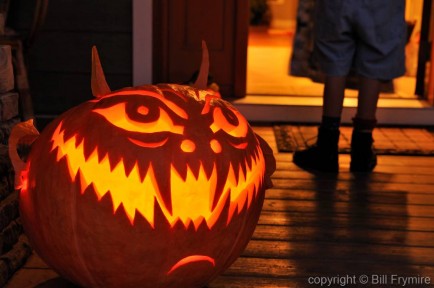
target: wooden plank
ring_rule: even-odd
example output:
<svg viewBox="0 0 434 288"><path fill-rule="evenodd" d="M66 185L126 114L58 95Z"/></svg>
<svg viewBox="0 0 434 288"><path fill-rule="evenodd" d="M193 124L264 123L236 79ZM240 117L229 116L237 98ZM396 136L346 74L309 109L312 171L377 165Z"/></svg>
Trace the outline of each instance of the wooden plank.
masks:
<svg viewBox="0 0 434 288"><path fill-rule="evenodd" d="M295 171L277 170L273 175L273 179L304 179L316 181L327 180L347 182L349 181L353 182L366 183L388 183L392 181L395 183L412 184L416 183L427 184L434 184L434 173L430 175L410 174L393 174L379 173L375 172L368 175L356 175L352 173L340 173L334 177L330 177L330 175L317 175L303 171Z"/></svg>
<svg viewBox="0 0 434 288"><path fill-rule="evenodd" d="M342 245L347 245L350 243L364 243L390 245L412 246L427 247L434 248L434 233L422 231L404 231L382 230L376 230L349 226L341 228L342 227L335 228L327 226L323 227L295 226L290 228L283 226L258 225L253 235L252 239L259 240L299 241L320 242L329 242L338 243Z"/></svg>
<svg viewBox="0 0 434 288"><path fill-rule="evenodd" d="M387 164L380 164L375 167L374 173L385 173L397 175L403 174L410 175L434 175L434 170L432 166L412 166L410 170L408 166L402 166L392 165L385 163ZM281 170L286 171L303 171L296 165L292 162L277 162L276 172ZM343 164L341 160L340 167L340 173L349 173L349 162Z"/></svg>
<svg viewBox="0 0 434 288"><path fill-rule="evenodd" d="M363 198L364 201L375 204L390 204L403 205L403 197L405 197L405 203L412 205L434 205L434 193L419 193L386 191L382 190L376 191L370 191L362 195L356 195L349 190L338 190L331 194L329 193L321 193L320 191L306 190L295 190L275 189L273 188L266 191L266 198L269 199L294 200L315 201L322 199L325 201L348 202L353 202L358 198Z"/></svg>
<svg viewBox="0 0 434 288"><path fill-rule="evenodd" d="M360 193L371 191L389 191L407 193L420 193L431 194L434 190L432 184L421 184L417 183L407 184L390 182L378 183L368 183L365 188L361 183L327 180L320 180L316 181L301 179L294 180L288 179L273 179L274 188L279 189L304 190L302 189L317 191L344 191L348 190Z"/></svg>
<svg viewBox="0 0 434 288"><path fill-rule="evenodd" d="M434 276L434 267L429 266L409 265L402 264L392 265L384 265L381 263L368 263L362 260L344 260L338 261L326 258L312 260L308 259L304 260L251 258L241 257L223 274L229 276L263 277L268 278L274 277L279 278L288 277L300 277L305 282L309 276L335 276L344 274L353 275L367 274L371 275L375 274L379 275L383 274L387 274L414 275L412 276L423 275L429 277Z"/></svg>
<svg viewBox="0 0 434 288"><path fill-rule="evenodd" d="M418 157L412 156L407 156L380 155L378 158L378 165L406 166L410 171L410 167L434 167L434 157L426 157L422 156ZM274 155L278 163L279 162L292 162L292 153L277 153ZM350 154L339 154L339 163L350 163Z"/></svg>
<svg viewBox="0 0 434 288"><path fill-rule="evenodd" d="M350 243L342 246L340 243L320 242L269 241L261 240L251 240L242 255L245 257L271 259L305 259L320 260L323 258L332 258L336 260L355 260L396 265L398 263L416 265L434 266L434 260L431 254L433 248L429 247L404 247L400 245L383 245L376 243ZM323 253L317 253L320 249Z"/></svg>
<svg viewBox="0 0 434 288"><path fill-rule="evenodd" d="M351 224L356 228L361 228L369 230L384 230L409 231L434 232L433 218L413 217L408 217L400 215L396 216L384 215L370 215L369 220L363 217L357 218L347 214L334 215L327 217L321 217L322 215L316 213L312 213L288 211L283 212L269 211L262 211L258 224L260 225L287 226L287 229L291 229L292 226L299 226L304 227L308 226L313 227L327 227L331 229L344 228Z"/></svg>
<svg viewBox="0 0 434 288"><path fill-rule="evenodd" d="M235 276L226 276L224 275L219 277L210 283L207 287L210 288L272 288L287 288L289 287L294 288L301 287L305 287L305 284L299 283L297 280L291 279L272 277L259 277Z"/></svg>
<svg viewBox="0 0 434 288"><path fill-rule="evenodd" d="M319 204L315 201L300 201L288 200L266 199L263 206L263 211L290 211L308 213L320 213L325 216L327 215L346 214L353 215L366 218L369 215L406 216L404 217L421 217L432 218L434 224L434 211L433 206L425 205L410 205L404 202L399 205L391 204L386 204L364 203L360 204L355 201L349 203L330 200L323 201Z"/></svg>

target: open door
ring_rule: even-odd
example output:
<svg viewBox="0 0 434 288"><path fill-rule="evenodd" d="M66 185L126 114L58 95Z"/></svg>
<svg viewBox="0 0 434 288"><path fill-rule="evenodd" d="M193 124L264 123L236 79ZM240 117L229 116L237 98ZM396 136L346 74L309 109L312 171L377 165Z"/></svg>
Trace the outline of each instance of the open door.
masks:
<svg viewBox="0 0 434 288"><path fill-rule="evenodd" d="M220 86L220 91L224 98L239 97L244 97L246 88L247 44L249 17L249 0L243 0L181 0L177 1L159 0L153 2L153 21L154 25L153 38L153 83L182 83L190 80L194 72L198 70L201 59L201 41L206 40L210 55L210 73L214 81Z"/></svg>
<svg viewBox="0 0 434 288"><path fill-rule="evenodd" d="M427 70L427 63L430 62L431 57L431 66L433 66L432 61L434 58L432 54L432 47L434 40L432 35L434 35L433 21L434 13L434 6L432 0L424 0L423 2L421 31L420 34L420 44L418 56L417 76L416 89L416 94L423 98L425 98L434 106L433 93L431 90L425 91L426 88L432 89L433 85L433 76L431 71L431 75L426 75ZM426 80L428 79L428 86Z"/></svg>

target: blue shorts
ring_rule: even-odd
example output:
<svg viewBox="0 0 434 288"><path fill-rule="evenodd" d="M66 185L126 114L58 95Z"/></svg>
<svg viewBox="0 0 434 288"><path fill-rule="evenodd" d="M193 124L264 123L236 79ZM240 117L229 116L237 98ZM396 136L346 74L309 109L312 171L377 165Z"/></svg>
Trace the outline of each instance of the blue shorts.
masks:
<svg viewBox="0 0 434 288"><path fill-rule="evenodd" d="M332 76L346 76L352 67L358 74L369 78L381 80L389 80L405 74L405 54L406 34L405 9L405 0L317 0L317 4L315 28L315 56L318 61L323 72Z"/></svg>

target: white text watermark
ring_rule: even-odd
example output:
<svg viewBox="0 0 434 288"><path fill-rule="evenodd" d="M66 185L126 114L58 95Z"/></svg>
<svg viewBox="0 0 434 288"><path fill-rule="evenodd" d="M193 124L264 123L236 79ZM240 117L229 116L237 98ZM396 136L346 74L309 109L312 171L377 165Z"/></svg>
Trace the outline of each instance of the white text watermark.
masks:
<svg viewBox="0 0 434 288"><path fill-rule="evenodd" d="M422 287L426 287L426 285L433 284L430 277L417 275L418 276L401 276L397 274L376 274L368 275L362 274L364 275L347 275L325 276L312 276L307 278L308 284L316 286L325 287L337 287L335 286L348 287L354 285L378 285L382 286L387 285L399 287L413 287L419 285Z"/></svg>

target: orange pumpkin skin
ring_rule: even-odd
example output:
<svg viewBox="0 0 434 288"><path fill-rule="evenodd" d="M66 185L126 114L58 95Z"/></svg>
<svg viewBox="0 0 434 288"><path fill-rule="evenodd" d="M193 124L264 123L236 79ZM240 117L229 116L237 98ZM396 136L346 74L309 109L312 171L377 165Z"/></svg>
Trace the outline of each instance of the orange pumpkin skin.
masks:
<svg viewBox="0 0 434 288"><path fill-rule="evenodd" d="M28 159L27 175L20 193L21 218L26 232L38 254L62 276L84 287L203 287L232 264L248 243L257 223L263 202L267 174L263 150L258 139L244 118L227 102L209 96L205 91L179 85L158 85L123 89L96 100L86 102L66 112L51 123L34 143Z"/></svg>

